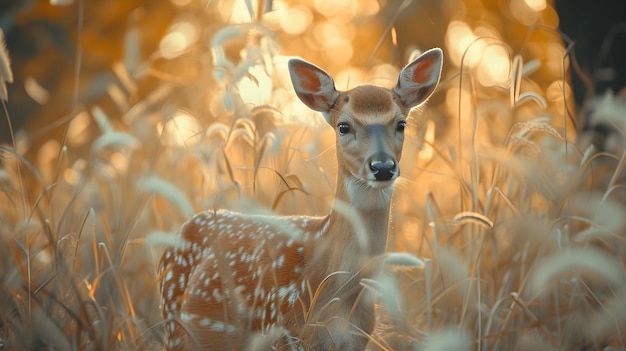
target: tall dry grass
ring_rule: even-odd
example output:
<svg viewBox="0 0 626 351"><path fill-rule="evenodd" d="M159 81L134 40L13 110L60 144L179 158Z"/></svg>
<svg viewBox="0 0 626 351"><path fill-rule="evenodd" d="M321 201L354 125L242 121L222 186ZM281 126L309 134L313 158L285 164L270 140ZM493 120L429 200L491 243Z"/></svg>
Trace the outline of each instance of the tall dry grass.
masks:
<svg viewBox="0 0 626 351"><path fill-rule="evenodd" d="M113 67L118 81L106 88L117 110L108 113L96 106L81 107L68 125L65 140L49 139L40 150L28 150L27 136L17 133L13 145L1 145L0 192L0 349L16 350L29 349L161 349L163 330L155 265L165 244L169 245L179 225L197 211L219 207L248 212L272 212L280 214L322 214L328 210L334 188L335 166L333 136L320 117L301 106L290 89L280 36L262 24L263 9L250 6L243 12L250 20L235 24L220 18L214 7L224 4L194 2L182 7L170 33L184 33L188 40L180 47L173 41L144 61L132 55L139 42L136 33L127 34L127 60ZM412 255L389 256L387 272L376 280L364 280L362 285L380 295L379 318L371 349L462 350L611 350L625 348L626 308L624 188L621 176L626 157L622 154L598 154L579 148L568 114L555 112L554 103L534 78L538 62L511 54L511 72L503 89L478 85L476 73L463 65L446 67L446 76L427 111L412 116L401 167L404 176L396 186L389 251L406 251ZM397 69L379 63L370 70L351 71L363 82L392 83ZM447 110L440 99L454 93L457 109ZM478 39L514 52L503 40ZM37 156L25 159L26 150Z"/></svg>

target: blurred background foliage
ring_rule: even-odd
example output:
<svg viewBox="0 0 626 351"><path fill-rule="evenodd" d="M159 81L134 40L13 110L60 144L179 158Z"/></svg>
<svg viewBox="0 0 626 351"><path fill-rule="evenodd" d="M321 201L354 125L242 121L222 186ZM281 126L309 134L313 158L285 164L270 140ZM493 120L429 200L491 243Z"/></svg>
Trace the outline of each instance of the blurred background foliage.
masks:
<svg viewBox="0 0 626 351"><path fill-rule="evenodd" d="M390 250L407 251L433 260L433 272L401 273L407 279L400 291L409 305L398 327L381 332L388 347L451 335L446 326L458 326L472 337L453 339L477 349L600 349L608 345L624 348L624 314L624 287L621 277L605 272L609 282L577 278L557 280L549 293L541 295L528 281L546 282L559 272L559 253L575 247L577 253L623 267L624 189L619 185L620 155L610 158L606 172L589 175L590 154L575 142L580 126L569 73L574 68L553 2L546 0L281 0L136 0L114 1L74 0L23 0L0 3L0 20L14 77L0 122L1 160L0 239L1 301L9 301L0 312L0 338L7 349L158 349L162 340L155 266L163 247L182 222L198 211L219 207L249 212L273 211L282 214L322 214L329 210L335 183L334 135L319 115L307 109L294 95L285 65L289 57L299 56L331 72L340 90L364 83L393 86L399 70L416 51L441 46L445 59L441 85L423 112L412 114L394 204ZM607 1L606 13L621 14L620 2ZM582 58L579 74L593 71L590 59ZM542 277L530 273L541 264L551 268ZM586 330L587 315L598 323ZM564 9L578 12L578 4Z"/></svg>
<svg viewBox="0 0 626 351"><path fill-rule="evenodd" d="M446 52L446 79L458 74L462 56L470 45L465 64L480 85L487 87L506 87L513 55L522 55L528 61L536 59L542 64L532 78L538 91L556 90L552 108L562 108L555 86L562 82L564 69L569 70L561 37L557 31L559 19L552 4L544 0L476 1L445 0L429 1L261 1L125 1L120 3L68 1L69 6L55 6L48 1L23 0L5 3L0 11L16 82L9 86L11 98L9 113L16 127L29 126L30 140L47 139L34 137L63 127L80 106L107 104L110 86L120 82L113 68L122 62L127 70L140 63L148 64L152 72L143 72L142 81L164 79L156 74L175 64L163 62L175 58L180 62L202 59L192 53L210 49L216 33L227 24L263 26L274 42L278 54L299 56L316 63L337 77L339 87L345 87L361 69L371 70L370 76L386 79L374 70L386 70L385 64L400 66L405 64L412 50L442 47ZM228 39L224 46L225 56L235 63L242 59L240 51L251 38L241 37ZM448 97L443 91L434 100L442 102L452 116L457 113L453 96ZM2 140L8 140L8 130L3 117ZM217 64L210 59L203 69L209 71ZM216 82L206 81L207 90Z"/></svg>

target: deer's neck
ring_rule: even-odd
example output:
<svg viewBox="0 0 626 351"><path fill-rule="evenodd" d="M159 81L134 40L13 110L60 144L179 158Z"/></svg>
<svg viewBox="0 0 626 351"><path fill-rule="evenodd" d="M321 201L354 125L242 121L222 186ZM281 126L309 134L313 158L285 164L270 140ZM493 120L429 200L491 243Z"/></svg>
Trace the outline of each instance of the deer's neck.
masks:
<svg viewBox="0 0 626 351"><path fill-rule="evenodd" d="M329 216L338 223L343 223L337 227L345 227L341 232L332 234L345 240L354 242L358 248L354 253L368 259L384 253L387 240L391 198L393 189L392 183L385 187L375 187L350 175L341 178L337 185L336 201Z"/></svg>
<svg viewBox="0 0 626 351"><path fill-rule="evenodd" d="M384 253L387 240L391 197L393 185L391 184L383 188L374 188L349 176L347 177L339 177L335 202L329 215L324 220L324 224L320 230L319 239L316 243L311 263L318 268L325 267L322 274L324 277L335 272L342 271L352 273L358 273L369 259Z"/></svg>

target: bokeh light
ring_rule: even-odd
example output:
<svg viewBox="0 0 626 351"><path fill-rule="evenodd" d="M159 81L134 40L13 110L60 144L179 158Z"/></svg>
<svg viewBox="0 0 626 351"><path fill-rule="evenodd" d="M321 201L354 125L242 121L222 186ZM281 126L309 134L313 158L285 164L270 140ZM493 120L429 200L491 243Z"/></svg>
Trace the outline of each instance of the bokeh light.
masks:
<svg viewBox="0 0 626 351"><path fill-rule="evenodd" d="M222 22L235 24L248 23L254 21L254 11L256 11L258 7L258 1L244 0L226 0L224 1L217 1L215 4L221 17Z"/></svg>
<svg viewBox="0 0 626 351"><path fill-rule="evenodd" d="M191 4L193 0L170 0L174 5L182 7Z"/></svg>
<svg viewBox="0 0 626 351"><path fill-rule="evenodd" d="M160 122L157 127L161 136L161 141L168 146L191 146L200 141L202 132L203 131L197 119L184 111L178 110L172 118L164 123Z"/></svg>
<svg viewBox="0 0 626 351"><path fill-rule="evenodd" d="M175 58L185 52L190 46L196 42L198 38L197 27L188 22L184 21L181 21L171 26L169 33L161 40L159 48L162 56L167 59Z"/></svg>
<svg viewBox="0 0 626 351"><path fill-rule="evenodd" d="M74 146L78 146L82 145L89 140L89 133L86 132L91 123L91 116L87 112L83 112L76 115L72 120L69 125L67 138L68 144Z"/></svg>
<svg viewBox="0 0 626 351"><path fill-rule="evenodd" d="M280 28L286 33L292 35L298 35L309 29L310 24L313 20L313 16L309 8L305 6L300 5L291 7L284 11L280 17Z"/></svg>
<svg viewBox="0 0 626 351"><path fill-rule="evenodd" d="M482 52L487 45L484 40L478 40L478 36L474 34L474 32L467 22L461 21L453 21L448 24L445 38L447 51L447 57L452 61L455 66L460 66L464 55L465 55L463 64L469 67L474 67L480 59Z"/></svg>
<svg viewBox="0 0 626 351"><path fill-rule="evenodd" d="M525 0L525 1L527 5L531 10L539 12L539 11L543 11L547 7L546 0Z"/></svg>
<svg viewBox="0 0 626 351"><path fill-rule="evenodd" d="M506 88L510 79L510 66L511 60L506 49L500 45L489 45L484 50L477 72L478 82L482 85L487 87L492 86L499 86Z"/></svg>
<svg viewBox="0 0 626 351"><path fill-rule="evenodd" d="M269 103L272 97L273 87L272 80L263 66L256 65L248 68L248 74L242 78L237 84L237 89L240 97L243 102L255 106L265 105L265 104Z"/></svg>

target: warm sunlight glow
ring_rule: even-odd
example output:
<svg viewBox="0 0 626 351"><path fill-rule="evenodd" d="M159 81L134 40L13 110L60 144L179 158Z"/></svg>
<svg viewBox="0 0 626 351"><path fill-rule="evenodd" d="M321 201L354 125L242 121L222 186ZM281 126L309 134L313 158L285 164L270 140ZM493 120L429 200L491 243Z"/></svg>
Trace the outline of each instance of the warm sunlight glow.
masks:
<svg viewBox="0 0 626 351"><path fill-rule="evenodd" d="M312 14L308 7L302 6L295 6L285 10L280 18L280 25L282 30L289 34L293 35L297 35L302 33L308 29L313 19Z"/></svg>
<svg viewBox="0 0 626 351"><path fill-rule="evenodd" d="M323 13L327 17L341 17L342 21L349 21L352 15L353 1L351 0L335 0L331 1L325 0L314 0L314 4L315 8L318 12Z"/></svg>
<svg viewBox="0 0 626 351"><path fill-rule="evenodd" d="M73 185L77 184L81 177L86 167L86 161L83 159L79 159L73 164L72 168L66 168L63 172L63 178L68 184Z"/></svg>
<svg viewBox="0 0 626 351"><path fill-rule="evenodd" d="M339 64L343 64L348 62L352 58L353 54L353 48L350 42L344 38L336 38L326 43L322 48L322 55L327 61L332 62Z"/></svg>
<svg viewBox="0 0 626 351"><path fill-rule="evenodd" d="M546 0L525 0L526 5L531 9L534 11L541 11L545 9L547 5L546 2Z"/></svg>
<svg viewBox="0 0 626 351"><path fill-rule="evenodd" d="M543 5L545 9L545 0L511 0L509 4L510 8L511 14L516 20L525 25L529 26L534 24L538 22L540 18L540 14L536 8L538 8L542 5L538 3L543 1Z"/></svg>
<svg viewBox="0 0 626 351"><path fill-rule="evenodd" d="M174 5L182 7L185 6L189 5L192 1L193 0L170 0Z"/></svg>
<svg viewBox="0 0 626 351"><path fill-rule="evenodd" d="M353 49L351 41L354 36L354 27L348 23L326 21L315 25L313 34L315 39L320 46L321 53L328 62L332 62L336 64L343 64L348 62L352 57L353 53Z"/></svg>
<svg viewBox="0 0 626 351"><path fill-rule="evenodd" d="M565 83L561 80L555 80L550 84L546 90L546 96L548 103L555 107L559 114L564 114L565 110L565 105L564 107L565 98L571 105L573 102L573 93L570 86L566 81ZM569 106L570 109L574 106Z"/></svg>
<svg viewBox="0 0 626 351"><path fill-rule="evenodd" d="M198 36L197 29L191 23L185 22L180 22L173 25L172 26L169 33L161 40L159 47L161 55L165 58L170 59L180 56L185 50L197 40Z"/></svg>
<svg viewBox="0 0 626 351"><path fill-rule="evenodd" d="M52 174L61 147L59 141L52 139L50 139L42 145L37 155L37 167L44 178Z"/></svg>
<svg viewBox="0 0 626 351"><path fill-rule="evenodd" d="M237 84L240 97L244 103L251 104L256 106L266 104L269 102L272 95L272 89L273 87L272 80L262 66L251 66L248 72L249 74L241 78Z"/></svg>
<svg viewBox="0 0 626 351"><path fill-rule="evenodd" d="M164 127L162 123L159 123L158 128L161 133L161 140L164 145L173 146L190 146L200 141L201 127L197 120L197 119L183 111L178 111L173 118L166 122Z"/></svg>
<svg viewBox="0 0 626 351"><path fill-rule="evenodd" d="M379 1L373 0L363 0L359 1L354 1L352 8L354 17L365 17L372 16L376 14L380 11L380 5Z"/></svg>
<svg viewBox="0 0 626 351"><path fill-rule="evenodd" d="M128 167L129 160L128 156L120 152L114 152L110 157L110 162L112 166L116 169L118 173L124 173L127 171Z"/></svg>
<svg viewBox="0 0 626 351"><path fill-rule="evenodd" d="M433 120L428 120L426 124L426 130L424 135L424 139L423 146L418 155L420 159L425 160L430 160L433 156L434 151L431 145L434 145L435 139L435 128L436 126Z"/></svg>
<svg viewBox="0 0 626 351"><path fill-rule="evenodd" d="M445 37L445 42L448 49L447 53L449 58L456 66L460 66L462 58L467 49L471 45L471 49L465 56L464 66L468 67L472 67L476 65L486 44L482 41L475 42L477 37L467 23L462 21L451 21L448 26Z"/></svg>
<svg viewBox="0 0 626 351"><path fill-rule="evenodd" d="M561 72L566 72L569 68L569 64L570 60L564 58L566 54L566 50L562 43L546 43L545 48L543 53L545 56L545 67L550 70L553 74L557 75L561 75Z"/></svg>
<svg viewBox="0 0 626 351"><path fill-rule="evenodd" d="M27 77L24 83L24 89L29 96L30 97L39 104L42 105L46 104L50 99L50 92L40 84L36 79L32 77Z"/></svg>
<svg viewBox="0 0 626 351"><path fill-rule="evenodd" d="M446 92L446 108L448 113L455 118L458 118L460 112L461 120L465 120L469 119L472 115L473 111L471 95L466 89L462 89L460 96L458 86L451 86ZM463 107L459 109L459 105Z"/></svg>
<svg viewBox="0 0 626 351"><path fill-rule="evenodd" d="M417 220L413 219L405 221L402 227L402 233L404 233L405 238L407 242L414 243L420 242L419 241L421 232L420 229L420 224Z"/></svg>
<svg viewBox="0 0 626 351"><path fill-rule="evenodd" d="M248 0L232 0L228 1L217 1L217 6L221 19L225 22L229 22L235 24L246 23L250 23L254 18L254 12L258 7L258 1ZM248 4L252 5L249 8Z"/></svg>
<svg viewBox="0 0 626 351"><path fill-rule="evenodd" d="M477 78L480 83L484 86L492 86L497 85L502 87L506 87L510 70L510 60L507 52L504 47L497 45L489 45L484 51L479 66Z"/></svg>
<svg viewBox="0 0 626 351"><path fill-rule="evenodd" d="M52 263L52 257L49 250L41 250L36 254L36 258L39 264L46 265L48 265Z"/></svg>
<svg viewBox="0 0 626 351"><path fill-rule="evenodd" d="M358 79L364 79L363 83L377 85L390 88L394 86L397 82L397 78L399 73L399 68L394 65L388 64L381 64L375 66L367 72L367 77L360 77L363 73L356 72L351 79L354 80L356 76L361 78Z"/></svg>
<svg viewBox="0 0 626 351"><path fill-rule="evenodd" d="M75 146L81 145L85 143L88 139L90 135L86 132L91 122L91 118L88 112L83 111L75 116L72 120L69 125L67 137L67 141L68 145Z"/></svg>

